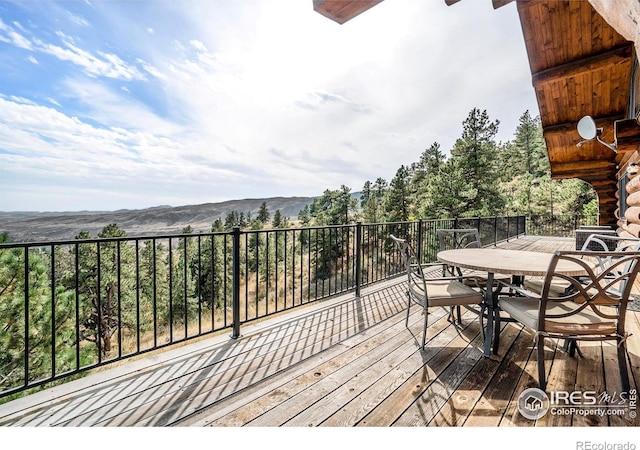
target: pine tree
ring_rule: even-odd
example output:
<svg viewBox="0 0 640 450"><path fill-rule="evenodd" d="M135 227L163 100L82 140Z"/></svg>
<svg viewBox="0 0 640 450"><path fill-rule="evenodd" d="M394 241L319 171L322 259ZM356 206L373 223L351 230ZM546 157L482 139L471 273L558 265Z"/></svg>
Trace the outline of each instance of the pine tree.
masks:
<svg viewBox="0 0 640 450"><path fill-rule="evenodd" d="M280 210L279 209L275 211L272 221L272 224L273 228L281 228L283 224L284 221L286 221L286 218L282 216L282 214Z"/></svg>
<svg viewBox="0 0 640 450"><path fill-rule="evenodd" d="M268 210L266 202L263 202L260 207L258 213L257 219L265 225L269 223L270 215L269 211Z"/></svg>
<svg viewBox="0 0 640 450"><path fill-rule="evenodd" d="M390 184L389 188L386 192L383 199L384 211L384 216L387 221L392 222L405 221L409 220L410 214L410 174L409 170L406 166L402 165L397 171Z"/></svg>
<svg viewBox="0 0 640 450"><path fill-rule="evenodd" d="M528 110L519 118L519 125L516 130L514 144L517 150L522 156L524 166L521 170L531 175L533 179L545 176L549 173L550 168L543 138L541 122L539 117L532 118Z"/></svg>
<svg viewBox="0 0 640 450"><path fill-rule="evenodd" d="M467 186L463 189L466 193L464 212L465 216L489 216L503 211L504 205L504 200L501 196L498 187L498 169L496 162L497 147L494 138L498 131L499 121L490 122L487 112L474 108L463 123L463 130L461 138L457 139L451 154L456 161L457 166L462 170L463 181Z"/></svg>
<svg viewBox="0 0 640 450"><path fill-rule="evenodd" d="M422 184L423 188L419 194L418 199L420 217L428 219L437 218L452 218L465 216L468 200L471 195L469 189L469 185L465 182L462 168L460 167L455 159L450 159L441 165L437 174L431 176Z"/></svg>
<svg viewBox="0 0 640 450"><path fill-rule="evenodd" d="M238 212L234 210L233 210L228 213L227 214L225 218L224 227L226 230L230 230L235 227L239 225L240 221Z"/></svg>
<svg viewBox="0 0 640 450"><path fill-rule="evenodd" d="M418 162L412 163L410 171L412 175L411 182L417 190L423 181L429 177L437 175L441 167L446 160L446 157L440 149L440 143L435 142L421 154Z"/></svg>
<svg viewBox="0 0 640 450"><path fill-rule="evenodd" d="M62 277L53 269L59 265L54 261L62 252L51 253L41 249L30 249L15 248L0 250L0 390L16 387L27 382L45 378L53 373L60 374L75 368L77 341L75 322L75 296L73 291L65 288L60 281ZM91 362L85 358L85 349L80 350L80 364L84 365ZM24 378L22 369L24 365L27 357L29 369L28 380ZM29 325L28 332L25 340L25 325L28 321Z"/></svg>
<svg viewBox="0 0 640 450"><path fill-rule="evenodd" d="M382 202L384 195L388 188L387 182L382 178L378 178L374 183L368 181L364 184L361 196L362 217L364 222L369 223L376 223L380 221L383 213L383 209Z"/></svg>
<svg viewBox="0 0 640 450"><path fill-rule="evenodd" d="M532 118L529 111L525 111L520 118L515 134L515 139L500 146L498 156L501 168L502 192L506 194L507 212L519 214L532 214L532 191L534 183L538 185L542 182L542 178L550 176L549 162L546 154L541 125L539 117Z"/></svg>
<svg viewBox="0 0 640 450"><path fill-rule="evenodd" d="M310 209L309 205L305 205L305 206L298 214L298 219L303 227L307 227L310 225L311 221L311 216Z"/></svg>

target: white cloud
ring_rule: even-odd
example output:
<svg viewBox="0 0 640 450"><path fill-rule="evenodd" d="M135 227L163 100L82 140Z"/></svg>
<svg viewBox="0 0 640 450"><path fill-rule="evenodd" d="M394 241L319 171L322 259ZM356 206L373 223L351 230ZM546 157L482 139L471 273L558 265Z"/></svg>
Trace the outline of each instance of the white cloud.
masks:
<svg viewBox="0 0 640 450"><path fill-rule="evenodd" d="M0 42L4 42L26 50L32 50L32 46L30 41L22 35L14 30L12 27L4 23L0 17L0 36Z"/></svg>
<svg viewBox="0 0 640 450"><path fill-rule="evenodd" d="M6 24L0 19L0 42L4 42L26 50L48 54L61 60L70 62L83 68L88 75L95 76L100 76L125 80L144 80L146 76L136 67L128 64L118 56L112 53L100 52L96 56L74 44L74 39L60 31L55 32L63 41L64 47L50 43L34 37L30 39L19 33L12 27Z"/></svg>
<svg viewBox="0 0 640 450"><path fill-rule="evenodd" d="M193 40L189 41L190 45L196 49L203 52L206 52L207 50L206 46L200 41L196 40Z"/></svg>
<svg viewBox="0 0 640 450"><path fill-rule="evenodd" d="M59 107L62 107L62 105L56 100L50 97L47 97L46 100L50 103Z"/></svg>
<svg viewBox="0 0 640 450"><path fill-rule="evenodd" d="M86 19L80 16L73 14L69 12L68 15L71 22L77 25L85 27L88 27L90 24Z"/></svg>
<svg viewBox="0 0 640 450"><path fill-rule="evenodd" d="M38 51L52 55L61 60L70 62L83 68L88 75L128 80L128 81L136 79L140 80L144 79L144 75L135 67L127 64L115 54L100 52L96 56L74 45L71 40L65 37L64 39L64 47L44 42L39 39L33 39Z"/></svg>

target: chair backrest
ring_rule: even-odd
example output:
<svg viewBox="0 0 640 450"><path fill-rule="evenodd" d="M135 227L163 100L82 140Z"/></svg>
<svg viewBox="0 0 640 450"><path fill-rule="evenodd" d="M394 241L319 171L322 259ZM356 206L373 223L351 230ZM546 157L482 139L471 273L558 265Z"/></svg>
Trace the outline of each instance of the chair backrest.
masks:
<svg viewBox="0 0 640 450"><path fill-rule="evenodd" d="M472 228L465 229L457 228L450 229L437 229L436 232L438 237L439 251L462 248L478 248L482 247L480 235L478 229Z"/></svg>
<svg viewBox="0 0 640 450"><path fill-rule="evenodd" d="M621 251L621 252L556 251L552 257L541 294L538 322L538 331L556 334L591 335L624 335L624 320L631 289L640 269L640 252ZM582 268L585 274L578 277L566 276L557 267L565 262L570 262ZM551 285L558 280L568 281L572 286L571 291L562 296L558 296L551 291ZM601 261L606 261L606 265L596 269L584 258L595 253ZM592 318L598 316L599 321L587 320L585 323L583 312L588 312ZM549 311L555 306L554 311Z"/></svg>
<svg viewBox="0 0 640 450"><path fill-rule="evenodd" d="M633 238L616 235L600 234L590 234L587 238L581 248L582 251L593 250L595 245L595 251L636 251L640 250L640 238Z"/></svg>
<svg viewBox="0 0 640 450"><path fill-rule="evenodd" d="M415 252L410 244L405 239L399 238L391 234L390 237L395 244L401 255L405 264L408 280L408 288L411 294L426 301L427 291L425 276L421 265L420 265Z"/></svg>
<svg viewBox="0 0 640 450"><path fill-rule="evenodd" d="M587 257L595 260L596 263L595 268L602 271L611 261L611 256L605 257L598 255L598 252L609 252L640 251L640 239L619 236L615 235L597 234L591 234L585 241L580 251L591 252Z"/></svg>

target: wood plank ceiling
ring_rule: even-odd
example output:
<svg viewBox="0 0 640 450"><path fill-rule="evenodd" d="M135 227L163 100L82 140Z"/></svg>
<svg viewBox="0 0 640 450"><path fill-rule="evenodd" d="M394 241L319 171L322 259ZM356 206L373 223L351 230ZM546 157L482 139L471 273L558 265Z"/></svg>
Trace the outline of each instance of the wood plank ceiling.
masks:
<svg viewBox="0 0 640 450"><path fill-rule="evenodd" d="M517 6L528 56L553 178L579 178L591 184L598 193L600 209L600 224L616 224L617 167L625 157L624 152L612 150L594 140L577 147L581 139L577 132L577 122L585 115L593 116L598 127L603 128L602 139L610 143L614 141L614 121L626 118L629 99L634 48L633 44L619 34L596 12L588 1L546 0L517 0Z"/></svg>

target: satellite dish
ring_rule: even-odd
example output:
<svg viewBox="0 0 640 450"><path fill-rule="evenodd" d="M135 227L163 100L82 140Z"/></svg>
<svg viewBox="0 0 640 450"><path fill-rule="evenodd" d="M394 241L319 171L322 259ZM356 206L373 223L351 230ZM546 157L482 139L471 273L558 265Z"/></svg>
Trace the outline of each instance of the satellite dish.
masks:
<svg viewBox="0 0 640 450"><path fill-rule="evenodd" d="M591 116L585 116L578 122L577 127L578 132L581 137L586 140L591 140L597 137L597 130L595 122Z"/></svg>

